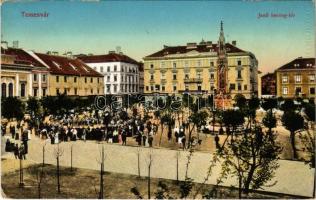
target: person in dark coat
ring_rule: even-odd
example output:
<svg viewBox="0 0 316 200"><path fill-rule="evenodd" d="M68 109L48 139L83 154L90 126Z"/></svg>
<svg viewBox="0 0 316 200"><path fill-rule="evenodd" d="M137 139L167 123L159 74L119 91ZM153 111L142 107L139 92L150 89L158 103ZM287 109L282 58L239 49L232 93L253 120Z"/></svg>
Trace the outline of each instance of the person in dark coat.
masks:
<svg viewBox="0 0 316 200"><path fill-rule="evenodd" d="M15 144L14 149L14 155L16 159L19 159L19 149L18 144Z"/></svg>
<svg viewBox="0 0 316 200"><path fill-rule="evenodd" d="M136 135L136 140L139 146L141 146L142 138L142 137L141 133L138 133L137 137Z"/></svg>
<svg viewBox="0 0 316 200"><path fill-rule="evenodd" d="M11 150L11 143L9 139L8 138L5 144L5 150L6 152L10 152Z"/></svg>
<svg viewBox="0 0 316 200"><path fill-rule="evenodd" d="M10 128L10 132L12 136L12 139L16 138L15 137L15 127L11 125Z"/></svg>
<svg viewBox="0 0 316 200"><path fill-rule="evenodd" d="M184 135L181 141L183 146L183 150L185 150L186 140L185 136Z"/></svg>
<svg viewBox="0 0 316 200"><path fill-rule="evenodd" d="M124 131L123 129L122 136L122 145L128 145L126 144L127 136L125 129Z"/></svg>
<svg viewBox="0 0 316 200"><path fill-rule="evenodd" d="M153 136L150 135L148 138L149 147L152 147L153 141Z"/></svg>
<svg viewBox="0 0 316 200"><path fill-rule="evenodd" d="M147 145L146 144L146 139L147 139L146 135L144 135L142 136L143 142L143 146Z"/></svg>
<svg viewBox="0 0 316 200"><path fill-rule="evenodd" d="M23 143L22 143L19 148L19 159L23 159L26 160L25 149Z"/></svg>
<svg viewBox="0 0 316 200"><path fill-rule="evenodd" d="M220 148L219 141L219 137L217 133L215 136L215 138L216 148L219 149Z"/></svg>
<svg viewBox="0 0 316 200"><path fill-rule="evenodd" d="M169 142L172 138L172 135L171 126L168 126L168 140Z"/></svg>
<svg viewBox="0 0 316 200"><path fill-rule="evenodd" d="M22 134L22 139L21 137L22 141L24 150L24 154L27 154L28 152L28 130L24 130Z"/></svg>

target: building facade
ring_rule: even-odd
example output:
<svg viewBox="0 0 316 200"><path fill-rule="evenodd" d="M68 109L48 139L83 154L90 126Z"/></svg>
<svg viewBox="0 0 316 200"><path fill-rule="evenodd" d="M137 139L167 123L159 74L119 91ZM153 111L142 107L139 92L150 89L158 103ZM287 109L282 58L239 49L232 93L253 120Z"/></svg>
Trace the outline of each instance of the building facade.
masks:
<svg viewBox="0 0 316 200"><path fill-rule="evenodd" d="M144 63L140 62L139 65L139 93L142 94L144 93Z"/></svg>
<svg viewBox="0 0 316 200"><path fill-rule="evenodd" d="M49 95L54 96L61 94L65 94L71 96L80 96L103 95L104 93L104 84L103 75L97 72L93 69L88 66L80 60L71 56L72 55L66 56L52 55L39 53L35 53L30 51L28 53L31 55L41 63L46 66L49 72L48 85L49 83Z"/></svg>
<svg viewBox="0 0 316 200"><path fill-rule="evenodd" d="M261 77L261 89L262 95L267 96L276 96L276 74L274 73L267 73Z"/></svg>
<svg viewBox="0 0 316 200"><path fill-rule="evenodd" d="M201 41L199 44L193 43L189 43L185 46L164 46L163 49L144 58L144 94L151 94L155 93L166 94L179 94L187 92L193 94L213 94L221 91L226 93L233 97L237 94L243 94L246 98L250 98L252 94L257 94L258 80L257 76L258 70L258 63L256 57L250 52L239 49L234 40L231 44L225 42L223 27L221 23L220 37L217 43Z"/></svg>
<svg viewBox="0 0 316 200"><path fill-rule="evenodd" d="M315 87L316 89L315 72L316 69L315 64L315 58L305 58L299 57L288 63L282 66L276 70L276 75L277 95L278 97L289 98L293 98L298 97L314 99L315 97Z"/></svg>
<svg viewBox="0 0 316 200"><path fill-rule="evenodd" d="M127 56L122 53L116 53L110 50L109 54L101 55L82 55L77 57L89 66L94 69L100 73L104 76L104 93L107 94L119 95L126 94L138 94L140 91L140 86L139 63L133 59Z"/></svg>
<svg viewBox="0 0 316 200"><path fill-rule="evenodd" d="M1 93L2 97L6 97L11 96L20 97L21 99L25 99L30 96L35 97L40 97L48 95L49 79L49 71L42 64L38 62L24 50L15 48L7 47L1 47Z"/></svg>

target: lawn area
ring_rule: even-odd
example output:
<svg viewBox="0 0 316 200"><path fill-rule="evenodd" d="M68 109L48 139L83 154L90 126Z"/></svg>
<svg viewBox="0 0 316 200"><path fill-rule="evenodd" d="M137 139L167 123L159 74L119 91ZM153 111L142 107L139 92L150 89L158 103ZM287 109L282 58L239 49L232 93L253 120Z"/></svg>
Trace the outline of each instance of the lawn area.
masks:
<svg viewBox="0 0 316 200"><path fill-rule="evenodd" d="M42 182L41 195L42 198L90 198L94 199L98 198L100 175L100 171L74 168L72 172L69 168L61 167L61 192L59 195L57 192L56 166L52 165L45 165L44 170L45 177ZM26 199L31 198L38 198L38 194L36 178L36 171L41 168L39 164L27 164L24 169L24 179L25 187L21 188L19 186L19 172L18 168L14 170L8 167L13 165L18 167L18 160L6 159L2 159L2 188L4 193L4 197L11 198L22 198ZM109 198L114 199L118 198L123 199L137 198L131 191L131 188L136 187L143 198L148 198L147 190L148 186L147 177L138 177L133 175L129 175L116 173L110 173L106 172L104 176L104 198ZM170 197L176 198L180 198L180 188L176 181L154 178L156 179L151 179L151 198L156 198L157 191L159 190L158 183L162 182L167 186ZM238 190L233 188L219 187L217 194L218 194L217 198L238 198ZM200 189L196 198L202 198L202 195L211 190L215 186L198 184L194 183L192 190L188 197L192 199L199 187ZM249 194L249 198L295 198L294 196L279 194L260 192L257 192Z"/></svg>

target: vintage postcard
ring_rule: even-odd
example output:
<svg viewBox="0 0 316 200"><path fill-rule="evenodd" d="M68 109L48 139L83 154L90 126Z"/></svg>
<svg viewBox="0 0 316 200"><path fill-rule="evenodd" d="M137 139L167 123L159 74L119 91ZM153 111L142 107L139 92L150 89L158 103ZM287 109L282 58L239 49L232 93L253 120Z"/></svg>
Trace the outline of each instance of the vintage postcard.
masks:
<svg viewBox="0 0 316 200"><path fill-rule="evenodd" d="M1 2L1 198L24 199L236 199L311 199L315 198L315 74L315 0L279 1L239 0L233 1L115 1L85 0L53 1L10 0Z"/></svg>

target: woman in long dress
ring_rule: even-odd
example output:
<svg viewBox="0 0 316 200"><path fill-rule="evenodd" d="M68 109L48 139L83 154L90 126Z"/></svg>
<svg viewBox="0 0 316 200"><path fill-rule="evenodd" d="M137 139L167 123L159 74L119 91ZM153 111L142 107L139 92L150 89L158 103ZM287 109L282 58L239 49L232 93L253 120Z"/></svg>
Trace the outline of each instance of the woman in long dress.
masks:
<svg viewBox="0 0 316 200"><path fill-rule="evenodd" d="M59 142L58 134L59 136L58 132L57 132L54 137L54 144L58 144Z"/></svg>

